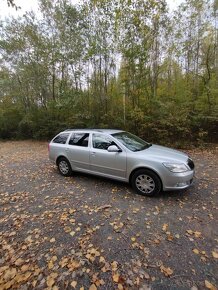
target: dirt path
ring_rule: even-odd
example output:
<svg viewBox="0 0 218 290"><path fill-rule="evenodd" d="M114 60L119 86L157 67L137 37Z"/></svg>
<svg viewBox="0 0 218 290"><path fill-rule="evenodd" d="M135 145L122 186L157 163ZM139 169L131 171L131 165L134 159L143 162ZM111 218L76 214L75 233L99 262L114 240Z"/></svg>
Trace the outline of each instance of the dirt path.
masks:
<svg viewBox="0 0 218 290"><path fill-rule="evenodd" d="M203 151L197 150L188 152L196 163L196 178L194 186L184 192L173 192L163 193L155 198L148 198L135 194L129 185L80 174L67 178L60 176L55 166L48 161L46 144L37 142L0 142L1 170L0 181L1 185L0 192L0 289L92 289L178 289L215 289L218 284L218 250L217 221L218 213L217 194L218 150Z"/></svg>

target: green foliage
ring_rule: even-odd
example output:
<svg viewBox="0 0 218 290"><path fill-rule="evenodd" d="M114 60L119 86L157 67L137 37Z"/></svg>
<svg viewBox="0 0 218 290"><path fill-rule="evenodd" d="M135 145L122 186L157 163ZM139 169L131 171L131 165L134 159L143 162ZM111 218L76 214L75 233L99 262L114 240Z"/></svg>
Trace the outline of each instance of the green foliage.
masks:
<svg viewBox="0 0 218 290"><path fill-rule="evenodd" d="M33 12L25 14L23 18L10 18L0 23L0 138L24 138L49 139L61 130L68 128L77 128L96 127L125 129L137 134L151 142L181 145L191 142L196 143L217 141L217 101L218 97L217 44L217 29L214 25L217 16L215 2L204 0L187 0L171 15L167 12L166 1L150 0L119 0L99 1L85 0L81 5L73 6L69 0L39 0L41 15L39 19Z"/></svg>

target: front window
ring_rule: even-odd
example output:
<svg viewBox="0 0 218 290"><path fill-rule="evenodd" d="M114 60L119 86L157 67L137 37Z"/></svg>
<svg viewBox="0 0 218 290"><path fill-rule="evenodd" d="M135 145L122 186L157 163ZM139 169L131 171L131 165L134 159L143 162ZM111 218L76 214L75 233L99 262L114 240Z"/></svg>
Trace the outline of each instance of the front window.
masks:
<svg viewBox="0 0 218 290"><path fill-rule="evenodd" d="M126 147L130 150L134 152L143 150L150 147L151 145L140 138L128 132L119 132L111 135L118 140Z"/></svg>
<svg viewBox="0 0 218 290"><path fill-rule="evenodd" d="M116 145L114 141L108 136L101 134L94 133L92 139L93 148L107 150L109 146L114 145Z"/></svg>

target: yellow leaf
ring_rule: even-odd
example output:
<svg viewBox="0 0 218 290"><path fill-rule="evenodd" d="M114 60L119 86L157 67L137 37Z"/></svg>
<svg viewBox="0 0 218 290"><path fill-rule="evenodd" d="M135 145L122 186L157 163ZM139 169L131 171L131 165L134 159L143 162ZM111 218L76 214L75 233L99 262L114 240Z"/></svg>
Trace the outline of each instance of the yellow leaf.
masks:
<svg viewBox="0 0 218 290"><path fill-rule="evenodd" d="M162 229L163 231L167 231L168 225L169 224L163 224Z"/></svg>
<svg viewBox="0 0 218 290"><path fill-rule="evenodd" d="M64 227L64 230L66 233L71 232L71 228L69 226L65 226L67 227Z"/></svg>
<svg viewBox="0 0 218 290"><path fill-rule="evenodd" d="M32 287L33 285L34 289L37 283L37 280L34 280L32 283Z"/></svg>
<svg viewBox="0 0 218 290"><path fill-rule="evenodd" d="M174 239L173 235L169 234L167 237L168 242L169 241L172 241Z"/></svg>
<svg viewBox="0 0 218 290"><path fill-rule="evenodd" d="M54 243L55 242L55 238L53 238L49 240L51 241L49 242Z"/></svg>
<svg viewBox="0 0 218 290"><path fill-rule="evenodd" d="M52 272L50 275L50 277L55 278L53 279L57 278L58 274L59 273Z"/></svg>
<svg viewBox="0 0 218 290"><path fill-rule="evenodd" d="M72 230L70 233L71 236L74 236L75 234L74 230L73 232Z"/></svg>
<svg viewBox="0 0 218 290"><path fill-rule="evenodd" d="M196 238L199 238L201 236L201 232L195 231L194 234Z"/></svg>
<svg viewBox="0 0 218 290"><path fill-rule="evenodd" d="M52 269L54 266L53 262L51 261L49 261L48 266L49 269Z"/></svg>
<svg viewBox="0 0 218 290"><path fill-rule="evenodd" d="M29 269L30 265L28 264L26 264L21 267L21 272L25 272Z"/></svg>
<svg viewBox="0 0 218 290"><path fill-rule="evenodd" d="M57 256L52 256L51 260L54 262L57 260Z"/></svg>
<svg viewBox="0 0 218 290"><path fill-rule="evenodd" d="M47 285L48 287L52 287L55 282L55 280L50 276L48 276L47 279Z"/></svg>
<svg viewBox="0 0 218 290"><path fill-rule="evenodd" d="M199 254L199 250L197 249L193 249L193 251L195 254Z"/></svg>
<svg viewBox="0 0 218 290"><path fill-rule="evenodd" d="M101 257L100 255L99 262L105 262L105 259L102 255Z"/></svg>
<svg viewBox="0 0 218 290"><path fill-rule="evenodd" d="M123 290L123 288L122 284L119 283L118 285L118 289L121 290Z"/></svg>
<svg viewBox="0 0 218 290"><path fill-rule="evenodd" d="M3 277L5 281L8 281L14 278L17 272L16 268L11 268L9 269L5 272L5 273Z"/></svg>
<svg viewBox="0 0 218 290"><path fill-rule="evenodd" d="M131 239L134 243L136 240L136 238L135 237L131 237Z"/></svg>
<svg viewBox="0 0 218 290"><path fill-rule="evenodd" d="M62 268L67 265L68 261L68 258L64 257L66 258L62 258L60 262L59 263L59 264Z"/></svg>
<svg viewBox="0 0 218 290"><path fill-rule="evenodd" d="M112 277L114 282L118 283L120 275L118 274L114 274Z"/></svg>
<svg viewBox="0 0 218 290"><path fill-rule="evenodd" d="M212 251L212 256L217 259L218 257L218 252L214 251Z"/></svg>
<svg viewBox="0 0 218 290"><path fill-rule="evenodd" d="M166 276L167 276L167 277L172 275L173 274L173 270L169 267L164 267L163 264L160 268L161 272Z"/></svg>
<svg viewBox="0 0 218 290"><path fill-rule="evenodd" d="M118 266L118 263L115 261L114 260L111 264L113 272L114 271L116 271Z"/></svg>
<svg viewBox="0 0 218 290"><path fill-rule="evenodd" d="M89 288L89 290L97 290L97 286L96 288L95 284L92 284Z"/></svg>
<svg viewBox="0 0 218 290"><path fill-rule="evenodd" d="M24 260L20 258L15 261L15 265L18 266L22 265L24 262Z"/></svg>
<svg viewBox="0 0 218 290"><path fill-rule="evenodd" d="M217 290L217 288L207 280L205 280L205 285L207 289L216 290Z"/></svg>
<svg viewBox="0 0 218 290"><path fill-rule="evenodd" d="M72 287L75 288L77 284L77 281L72 281L71 284Z"/></svg>

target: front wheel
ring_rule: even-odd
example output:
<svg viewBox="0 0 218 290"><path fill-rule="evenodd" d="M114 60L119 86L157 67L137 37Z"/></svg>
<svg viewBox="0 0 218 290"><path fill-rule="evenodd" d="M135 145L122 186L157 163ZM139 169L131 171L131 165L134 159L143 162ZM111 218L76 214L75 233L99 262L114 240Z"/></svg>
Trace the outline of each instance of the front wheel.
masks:
<svg viewBox="0 0 218 290"><path fill-rule="evenodd" d="M134 188L136 192L142 195L149 196L153 196L158 194L161 190L161 182L158 176L153 172L147 169L140 169L133 173L131 180L132 187Z"/></svg>
<svg viewBox="0 0 218 290"><path fill-rule="evenodd" d="M69 162L66 158L62 157L58 159L57 164L59 171L61 174L61 175L65 176L69 176L73 173L72 172L71 166Z"/></svg>

